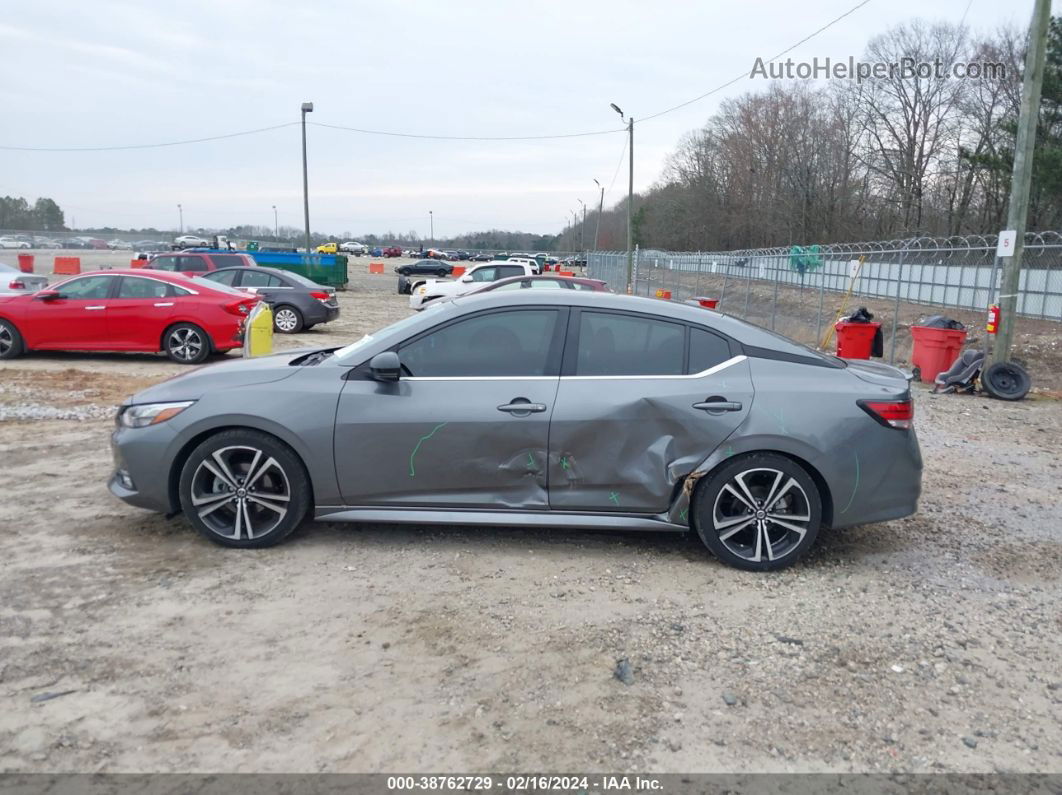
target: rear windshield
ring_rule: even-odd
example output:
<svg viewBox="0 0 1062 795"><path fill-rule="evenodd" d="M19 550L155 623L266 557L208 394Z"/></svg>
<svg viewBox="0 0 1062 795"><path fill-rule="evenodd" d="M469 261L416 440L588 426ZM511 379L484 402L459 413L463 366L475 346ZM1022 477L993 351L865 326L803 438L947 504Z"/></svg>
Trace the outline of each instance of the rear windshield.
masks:
<svg viewBox="0 0 1062 795"><path fill-rule="evenodd" d="M779 333L728 314L728 318L751 328L762 334L768 335L776 341L776 349L782 352L805 356L820 360L829 366L837 368L847 367L847 362L833 355L824 353L799 342L793 340Z"/></svg>
<svg viewBox="0 0 1062 795"><path fill-rule="evenodd" d="M302 275L294 272L284 271L283 273L283 277L305 287L319 289L324 289L321 285Z"/></svg>
<svg viewBox="0 0 1062 795"><path fill-rule="evenodd" d="M244 298L252 297L246 292L211 279L194 279L193 286L197 289L204 287L210 290L231 295L235 295Z"/></svg>

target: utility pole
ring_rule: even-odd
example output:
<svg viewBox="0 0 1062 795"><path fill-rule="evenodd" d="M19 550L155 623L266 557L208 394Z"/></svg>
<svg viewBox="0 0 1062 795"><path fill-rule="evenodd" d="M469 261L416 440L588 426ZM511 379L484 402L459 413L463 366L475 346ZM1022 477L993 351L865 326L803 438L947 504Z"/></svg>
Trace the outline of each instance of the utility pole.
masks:
<svg viewBox="0 0 1062 795"><path fill-rule="evenodd" d="M576 211L569 211L572 219L571 224L571 229L570 248L574 254L576 247L576 228L578 225L578 216Z"/></svg>
<svg viewBox="0 0 1062 795"><path fill-rule="evenodd" d="M279 241L278 222L278 218L276 205L273 205L272 208L274 215L274 239Z"/></svg>
<svg viewBox="0 0 1062 795"><path fill-rule="evenodd" d="M1000 310L1000 322L994 345L993 358L995 362L1007 362L1012 341L1016 309L1033 166L1033 157L1041 94L1044 75L1047 35L1050 21L1050 0L1035 0L1023 81L1018 129L1016 136L1007 228L1016 231L1013 256L1005 259L999 302Z"/></svg>
<svg viewBox="0 0 1062 795"><path fill-rule="evenodd" d="M580 227L580 234L579 238L580 244L580 252L585 254L585 238L586 216L586 204L581 199L577 199L582 207L582 223Z"/></svg>
<svg viewBox="0 0 1062 795"><path fill-rule="evenodd" d="M429 247L433 247L434 243L433 218L433 211L429 209L429 218L430 232Z"/></svg>
<svg viewBox="0 0 1062 795"><path fill-rule="evenodd" d="M178 202L177 206L179 213L179 235L183 235L183 210L182 205Z"/></svg>
<svg viewBox="0 0 1062 795"><path fill-rule="evenodd" d="M596 178L594 180L600 190L599 207L595 229L594 242L594 250L598 250L601 218L603 211L603 203L604 187Z"/></svg>
<svg viewBox="0 0 1062 795"><path fill-rule="evenodd" d="M314 107L312 102L303 102L301 106L302 138L303 177L304 197L305 237L306 252L308 256L311 251L311 239L308 194L307 148L306 131L306 113L313 112Z"/></svg>
<svg viewBox="0 0 1062 795"><path fill-rule="evenodd" d="M627 291L629 295L633 292L633 251L632 228L634 163L633 148L634 120L632 116L627 120L629 139L628 143L629 157L629 183L627 213ZM625 119L624 112L614 103L610 106L620 115L621 119Z"/></svg>

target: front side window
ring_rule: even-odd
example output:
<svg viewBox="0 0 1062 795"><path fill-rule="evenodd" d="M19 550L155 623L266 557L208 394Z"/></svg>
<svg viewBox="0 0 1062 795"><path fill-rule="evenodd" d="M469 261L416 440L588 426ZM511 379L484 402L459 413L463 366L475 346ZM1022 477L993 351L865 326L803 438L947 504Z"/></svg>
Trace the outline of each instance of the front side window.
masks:
<svg viewBox="0 0 1062 795"><path fill-rule="evenodd" d="M108 297L115 276L107 275L96 275L73 280L62 285L59 289L60 297L65 299L78 300L100 300Z"/></svg>
<svg viewBox="0 0 1062 795"><path fill-rule="evenodd" d="M684 369L684 350L685 326L641 316L582 311L579 323L579 338L575 375L616 375L620 376L663 375L681 375Z"/></svg>
<svg viewBox="0 0 1062 795"><path fill-rule="evenodd" d="M152 279L126 276L122 278L117 295L118 298L131 298L138 299L161 298L171 295L169 284Z"/></svg>
<svg viewBox="0 0 1062 795"><path fill-rule="evenodd" d="M178 262L177 266L177 270L183 272L194 272L207 271L208 268L202 257L185 255L177 258Z"/></svg>
<svg viewBox="0 0 1062 795"><path fill-rule="evenodd" d="M400 360L408 375L427 377L520 377L548 375L550 353L559 311L551 309L530 309L484 314L458 321L425 335L399 348Z"/></svg>

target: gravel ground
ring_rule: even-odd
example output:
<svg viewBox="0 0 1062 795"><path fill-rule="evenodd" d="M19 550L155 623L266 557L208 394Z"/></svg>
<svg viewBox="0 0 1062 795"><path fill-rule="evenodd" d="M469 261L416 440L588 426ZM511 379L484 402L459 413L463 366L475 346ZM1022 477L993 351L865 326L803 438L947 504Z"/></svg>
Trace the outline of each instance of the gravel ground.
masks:
<svg viewBox="0 0 1062 795"><path fill-rule="evenodd" d="M309 524L278 549L244 552L214 547L184 524L127 507L107 494L109 415L122 396L184 369L160 357L52 354L0 364L0 455L5 471L0 521L0 771L659 771L1062 771L1060 600L1062 501L1062 404L1044 397L1016 404L916 391L917 423L926 465L920 514L900 521L824 534L808 560L784 572L762 576L722 567L690 536L526 530ZM338 322L278 342L278 346L344 342L406 314L406 298L394 294L394 277L367 276L361 259Z"/></svg>

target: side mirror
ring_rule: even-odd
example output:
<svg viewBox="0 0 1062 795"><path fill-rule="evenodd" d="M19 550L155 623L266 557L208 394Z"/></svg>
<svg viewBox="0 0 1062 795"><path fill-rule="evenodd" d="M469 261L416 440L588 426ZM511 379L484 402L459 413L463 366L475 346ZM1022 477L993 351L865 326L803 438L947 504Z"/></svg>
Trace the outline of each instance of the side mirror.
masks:
<svg viewBox="0 0 1062 795"><path fill-rule="evenodd" d="M473 282L473 278L472 275L465 275L460 278L461 282L465 283L469 283Z"/></svg>
<svg viewBox="0 0 1062 795"><path fill-rule="evenodd" d="M396 351L385 351L376 355L371 359L369 364L372 376L374 380L385 382L397 382L401 374L401 366L399 357Z"/></svg>
<svg viewBox="0 0 1062 795"><path fill-rule="evenodd" d="M52 301L61 298L61 293L55 290L45 289L37 292L34 296L34 300L46 301Z"/></svg>

